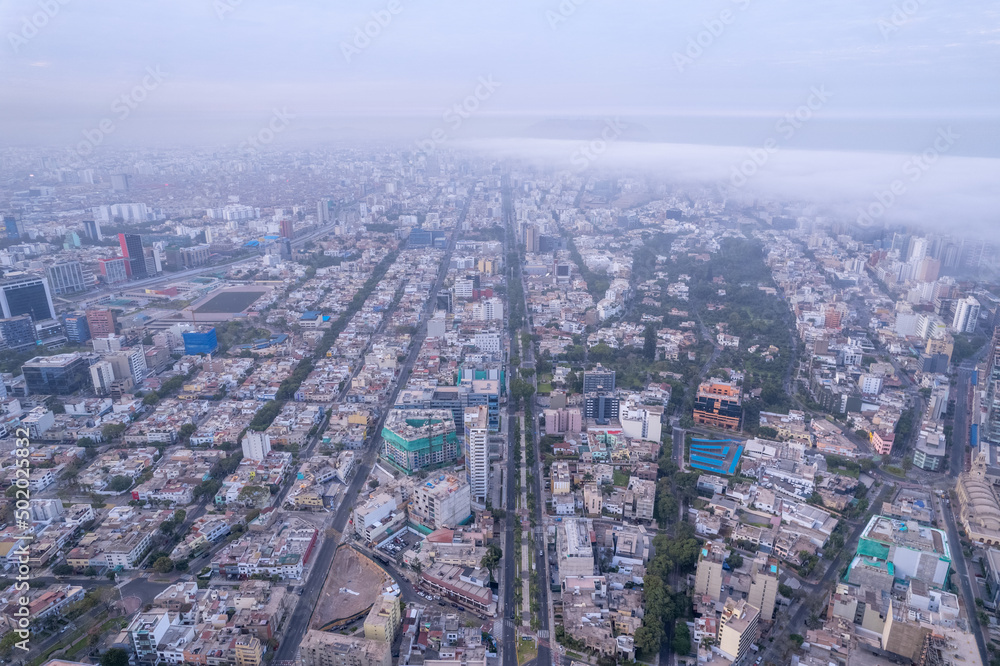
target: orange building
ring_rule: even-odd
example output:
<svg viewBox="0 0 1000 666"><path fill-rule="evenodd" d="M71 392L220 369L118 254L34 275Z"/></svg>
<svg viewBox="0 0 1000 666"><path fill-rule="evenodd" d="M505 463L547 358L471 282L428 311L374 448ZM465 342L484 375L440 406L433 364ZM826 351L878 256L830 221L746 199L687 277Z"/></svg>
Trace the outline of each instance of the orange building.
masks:
<svg viewBox="0 0 1000 666"><path fill-rule="evenodd" d="M732 383L716 382L707 382L700 385L694 403L693 417L696 423L729 430L736 430L740 428L742 412L740 387Z"/></svg>

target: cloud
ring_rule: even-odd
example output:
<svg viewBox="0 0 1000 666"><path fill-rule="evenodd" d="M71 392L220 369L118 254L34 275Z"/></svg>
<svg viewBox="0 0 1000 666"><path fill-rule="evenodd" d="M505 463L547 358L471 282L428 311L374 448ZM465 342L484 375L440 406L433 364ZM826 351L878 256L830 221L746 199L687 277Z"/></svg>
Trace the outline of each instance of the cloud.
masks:
<svg viewBox="0 0 1000 666"><path fill-rule="evenodd" d="M852 221L898 181L906 188L879 218L888 222L912 224L941 231L996 236L1000 200L1000 159L957 156L939 153L925 170L916 163L924 152L902 153L882 153L824 150L779 149L743 188L732 187L732 170L748 158L748 147L619 141L610 144L593 167L595 173L645 172L679 185L709 185L729 196L746 199L755 197L817 204L825 216ZM572 156L584 140L473 140L460 145L467 149L499 157L526 159L556 170L573 171ZM921 173L914 180L914 165Z"/></svg>

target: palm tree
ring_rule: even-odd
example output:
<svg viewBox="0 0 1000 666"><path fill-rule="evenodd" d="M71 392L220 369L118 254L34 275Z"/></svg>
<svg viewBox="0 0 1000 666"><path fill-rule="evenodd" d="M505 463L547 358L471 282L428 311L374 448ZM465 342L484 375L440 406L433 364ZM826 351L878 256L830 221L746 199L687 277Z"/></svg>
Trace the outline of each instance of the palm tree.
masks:
<svg viewBox="0 0 1000 666"><path fill-rule="evenodd" d="M494 570L499 563L502 556L502 550L497 544L490 544L481 560L481 566L487 569L490 575L490 581L491 583L495 582L494 577Z"/></svg>

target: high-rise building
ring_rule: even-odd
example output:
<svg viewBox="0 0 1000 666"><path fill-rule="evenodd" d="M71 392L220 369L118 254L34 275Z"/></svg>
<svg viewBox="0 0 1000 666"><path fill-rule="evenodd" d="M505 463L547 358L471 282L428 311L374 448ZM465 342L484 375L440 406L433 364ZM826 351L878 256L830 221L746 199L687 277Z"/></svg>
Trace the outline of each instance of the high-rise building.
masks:
<svg viewBox="0 0 1000 666"><path fill-rule="evenodd" d="M76 312L67 313L63 315L63 322L67 338L71 342L78 344L85 344L90 338L90 331L86 314L85 312L76 311Z"/></svg>
<svg viewBox="0 0 1000 666"><path fill-rule="evenodd" d="M138 234L131 234L119 233L118 236L122 254L125 259L126 272L128 276L134 279L139 279L147 276L146 263L141 236Z"/></svg>
<svg viewBox="0 0 1000 666"><path fill-rule="evenodd" d="M96 393L101 396L108 395L111 391L115 378L113 365L107 361L100 361L90 366L89 370L93 386Z"/></svg>
<svg viewBox="0 0 1000 666"><path fill-rule="evenodd" d="M430 530L458 527L472 515L470 489L466 479L451 475L431 476L413 488L408 507L408 518L416 524Z"/></svg>
<svg viewBox="0 0 1000 666"><path fill-rule="evenodd" d="M138 347L128 348L104 356L103 358L113 366L115 379L129 379L135 385L139 385L145 380L147 373L147 368L145 360L145 352L143 346L139 345Z"/></svg>
<svg viewBox="0 0 1000 666"><path fill-rule="evenodd" d="M441 290L436 294L435 307L438 310L442 310L449 313L453 311L453 293L449 290Z"/></svg>
<svg viewBox="0 0 1000 666"><path fill-rule="evenodd" d="M108 335L94 336L91 342L95 352L117 352L127 347L127 342L124 336L114 335Z"/></svg>
<svg viewBox="0 0 1000 666"><path fill-rule="evenodd" d="M290 219L282 219L279 224L280 231L279 235L284 238L291 239L294 237L294 230L293 221Z"/></svg>
<svg viewBox="0 0 1000 666"><path fill-rule="evenodd" d="M372 607L367 616L364 624L365 638L371 640L381 641L392 645L401 623L400 603L396 595L384 594Z"/></svg>
<svg viewBox="0 0 1000 666"><path fill-rule="evenodd" d="M937 280L940 274L941 264L940 260L930 257L925 257L919 264L916 274L916 280L923 282L933 282Z"/></svg>
<svg viewBox="0 0 1000 666"><path fill-rule="evenodd" d="M25 236L25 232L23 222L19 216L9 214L4 216L4 221L6 236L9 239L19 239Z"/></svg>
<svg viewBox="0 0 1000 666"><path fill-rule="evenodd" d="M113 310L106 308L91 308L86 311L86 317L91 336L96 337L105 337L116 333L116 318Z"/></svg>
<svg viewBox="0 0 1000 666"><path fill-rule="evenodd" d="M473 307L473 317L478 321L502 321L504 307L501 299L494 297L485 299L481 303L476 303Z"/></svg>
<svg viewBox="0 0 1000 666"><path fill-rule="evenodd" d="M264 647L261 641L258 637L250 635L242 635L236 638L234 645L234 653L236 666L258 666L262 663L264 651Z"/></svg>
<svg viewBox="0 0 1000 666"><path fill-rule="evenodd" d="M162 255L161 244L155 244L150 248L145 250L146 258L145 256L147 273L151 275L162 273L162 263L163 259Z"/></svg>
<svg viewBox="0 0 1000 666"><path fill-rule="evenodd" d="M81 264L77 261L64 261L48 266L46 270L51 290L58 295L85 291L88 287Z"/></svg>
<svg viewBox="0 0 1000 666"><path fill-rule="evenodd" d="M189 355L210 354L214 353L218 348L218 341L215 327L211 327L206 329L197 331L186 331L182 333L185 349L185 354Z"/></svg>
<svg viewBox="0 0 1000 666"><path fill-rule="evenodd" d="M77 353L40 357L36 357L25 363L22 368L28 394L66 395L71 394L86 387L90 380L88 369L88 364L84 357Z"/></svg>
<svg viewBox="0 0 1000 666"><path fill-rule="evenodd" d="M619 419L622 425L623 432L627 437L655 442L660 442L662 435L662 425L664 409L663 405L648 405L642 404L638 395L632 395L626 402L624 409L620 408Z"/></svg>
<svg viewBox="0 0 1000 666"><path fill-rule="evenodd" d="M974 333L978 323L980 312L980 304L978 300L971 296L956 301L955 306L956 308L952 323L952 329L958 333Z"/></svg>
<svg viewBox="0 0 1000 666"><path fill-rule="evenodd" d="M190 247L182 248L177 252L178 260L183 267L192 267L204 265L208 263L210 255L210 246L207 244L200 244Z"/></svg>
<svg viewBox="0 0 1000 666"><path fill-rule="evenodd" d="M90 240L101 241L103 238L100 223L94 220L86 220L83 222L85 234Z"/></svg>
<svg viewBox="0 0 1000 666"><path fill-rule="evenodd" d="M0 346L5 349L21 349L36 345L37 336L34 323L30 315L24 314L15 317L0 319Z"/></svg>
<svg viewBox="0 0 1000 666"><path fill-rule="evenodd" d="M114 257L116 258L98 259L100 274L105 284L111 285L123 283L128 280L128 271L126 261L123 257Z"/></svg>
<svg viewBox="0 0 1000 666"><path fill-rule="evenodd" d="M987 411L986 420L982 425L983 431L980 437L996 444L1000 444L1000 327L997 327L994 332L990 348L987 354L984 375L981 381L985 382L986 397L984 405Z"/></svg>
<svg viewBox="0 0 1000 666"><path fill-rule="evenodd" d="M459 456L459 448L452 411L440 409L427 410L391 410L384 423L382 434L384 442L383 458L407 474L411 474L420 469L437 466L456 460Z"/></svg>
<svg viewBox="0 0 1000 666"><path fill-rule="evenodd" d="M267 455L271 451L270 436L264 432L252 430L247 430L241 443L244 457L248 459L260 461L265 459Z"/></svg>
<svg viewBox="0 0 1000 666"><path fill-rule="evenodd" d="M36 275L20 274L3 281L0 285L0 305L3 317L8 318L23 314L30 314L35 322L57 318L53 304L47 279Z"/></svg>
<svg viewBox="0 0 1000 666"><path fill-rule="evenodd" d="M537 226L530 224L525 227L525 244L527 252L536 253L539 251L539 232Z"/></svg>
<svg viewBox="0 0 1000 666"><path fill-rule="evenodd" d="M484 506L489 495L489 480L490 472L489 449L489 426L488 409L486 405L480 405L473 407L466 407L464 414L465 453L468 484L470 488L472 501L478 505Z"/></svg>
<svg viewBox="0 0 1000 666"><path fill-rule="evenodd" d="M928 255L928 243L927 239L920 237L915 237L910 240L907 261L917 263L923 260Z"/></svg>
<svg viewBox="0 0 1000 666"><path fill-rule="evenodd" d="M604 392L596 393L586 394L584 398L584 417L590 419L594 419L600 422L606 422L614 419L618 419L620 415L620 399L616 396L612 394Z"/></svg>
<svg viewBox="0 0 1000 666"><path fill-rule="evenodd" d="M699 560L697 566L694 593L699 596L708 596L714 601L721 601L723 577L723 564L729 553L722 542L711 541L706 543L700 552Z"/></svg>
<svg viewBox="0 0 1000 666"><path fill-rule="evenodd" d="M739 386L729 383L713 381L700 384L697 392L693 410L693 417L696 423L731 430L736 430L740 428L742 414L741 393Z"/></svg>
<svg viewBox="0 0 1000 666"><path fill-rule="evenodd" d="M615 390L615 371L606 369L599 363L594 370L584 371L583 388L583 394L605 391L612 392Z"/></svg>
<svg viewBox="0 0 1000 666"><path fill-rule="evenodd" d="M763 620L769 622L773 616L779 583L778 577L779 573L779 561L774 557L759 553L755 559L751 567L752 572L750 589L747 600L751 605L759 609Z"/></svg>
<svg viewBox="0 0 1000 666"><path fill-rule="evenodd" d="M735 601L728 597L719 621L719 650L732 661L742 660L749 652L752 644L756 642L759 634L760 610L744 600Z"/></svg>
<svg viewBox="0 0 1000 666"><path fill-rule="evenodd" d="M131 187L131 177L127 174L112 174L111 177L112 191L128 191Z"/></svg>

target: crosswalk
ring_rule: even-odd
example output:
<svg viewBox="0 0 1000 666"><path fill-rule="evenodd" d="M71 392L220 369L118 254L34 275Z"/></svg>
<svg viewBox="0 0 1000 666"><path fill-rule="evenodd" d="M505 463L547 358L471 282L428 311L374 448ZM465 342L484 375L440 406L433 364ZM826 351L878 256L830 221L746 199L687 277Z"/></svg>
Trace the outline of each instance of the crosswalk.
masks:
<svg viewBox="0 0 1000 666"><path fill-rule="evenodd" d="M513 620L506 618L502 618L494 621L493 632L496 639L501 642L508 636L508 632L514 632L514 627Z"/></svg>
<svg viewBox="0 0 1000 666"><path fill-rule="evenodd" d="M543 639L548 639L549 637L549 631L545 629L540 629L537 633L538 638Z"/></svg>

